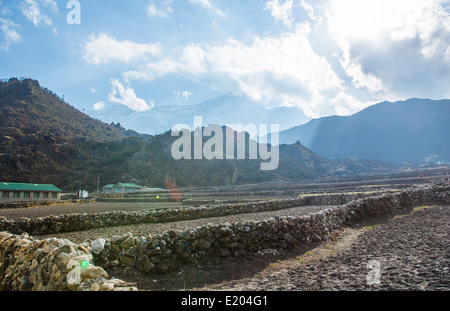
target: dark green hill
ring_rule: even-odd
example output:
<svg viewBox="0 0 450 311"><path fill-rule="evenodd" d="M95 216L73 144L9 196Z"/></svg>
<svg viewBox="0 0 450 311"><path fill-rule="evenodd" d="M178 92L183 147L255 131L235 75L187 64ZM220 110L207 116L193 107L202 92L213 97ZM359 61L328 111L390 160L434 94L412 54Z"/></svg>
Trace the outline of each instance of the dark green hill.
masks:
<svg viewBox="0 0 450 311"><path fill-rule="evenodd" d="M55 184L66 191L79 189L96 190L100 177L100 186L118 182L131 182L145 186L156 187L165 187L165 180L175 181L180 186L210 186L255 183L280 180L302 180L327 177L381 172L392 167L386 164L372 161L344 160L328 160L319 156L299 143L280 146L279 165L277 169L272 171L262 171L260 166L261 160L249 160L248 156L241 160L214 160L176 160L172 157L171 148L178 137L172 137L170 131L156 136L142 135L132 131L123 129L120 125L108 125L92 118L72 107L50 91L40 87L38 81L12 79L0 85L0 180L14 182L45 183ZM246 147L248 152L248 135L246 135ZM204 136L203 144L211 138Z"/></svg>
<svg viewBox="0 0 450 311"><path fill-rule="evenodd" d="M81 167L90 167L92 154L87 154L83 151L84 145L104 145L113 144L139 135L140 134L112 125L108 125L93 119L67 104L50 91L41 87L37 81L29 79L21 81L12 77L8 82L0 83L0 179L15 182L33 182L52 183L67 187L83 175ZM81 165L77 167L72 159L80 159Z"/></svg>

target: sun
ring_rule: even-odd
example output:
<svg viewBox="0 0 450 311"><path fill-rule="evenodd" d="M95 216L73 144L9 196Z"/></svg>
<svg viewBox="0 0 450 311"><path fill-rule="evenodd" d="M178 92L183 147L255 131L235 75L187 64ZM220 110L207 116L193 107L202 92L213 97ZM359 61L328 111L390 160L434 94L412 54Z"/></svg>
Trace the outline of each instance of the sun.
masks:
<svg viewBox="0 0 450 311"><path fill-rule="evenodd" d="M329 2L328 18L330 31L342 38L351 39L359 39L374 40L395 30L403 26L405 18L413 1L397 0L333 0Z"/></svg>

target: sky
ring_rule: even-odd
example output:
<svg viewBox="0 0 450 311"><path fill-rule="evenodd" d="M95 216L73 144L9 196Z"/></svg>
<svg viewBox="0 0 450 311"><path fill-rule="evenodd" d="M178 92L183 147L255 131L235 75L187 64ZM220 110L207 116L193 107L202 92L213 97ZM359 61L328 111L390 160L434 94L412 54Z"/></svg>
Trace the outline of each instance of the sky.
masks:
<svg viewBox="0 0 450 311"><path fill-rule="evenodd" d="M245 97L269 108L284 106L299 106L310 119L333 115L350 115L378 102L404 100L411 98L450 99L450 0L144 0L0 0L0 78L23 77L35 79L43 86L64 97L65 101L81 110L98 110L111 103L122 104L136 111L150 111L159 105L192 105L229 93Z"/></svg>

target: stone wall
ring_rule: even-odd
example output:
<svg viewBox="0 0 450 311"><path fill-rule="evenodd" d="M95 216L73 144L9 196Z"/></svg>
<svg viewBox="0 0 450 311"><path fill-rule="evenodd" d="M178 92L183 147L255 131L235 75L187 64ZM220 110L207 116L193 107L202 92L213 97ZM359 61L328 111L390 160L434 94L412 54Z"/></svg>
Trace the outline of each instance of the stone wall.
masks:
<svg viewBox="0 0 450 311"><path fill-rule="evenodd" d="M80 204L85 203L96 202L93 200L82 199L62 200L52 200L42 199L39 201L23 201L19 202L15 201L7 202L0 202L0 209L4 209L25 208L29 208L39 206L44 206L60 204Z"/></svg>
<svg viewBox="0 0 450 311"><path fill-rule="evenodd" d="M195 264L200 260L212 257L251 255L267 249L281 249L292 248L300 244L328 240L334 231L370 218L400 211L423 204L433 202L450 203L450 186L434 185L356 199L344 204L339 204L340 200L349 199L341 197L311 197L299 199L262 202L253 205L239 204L232 207L248 212L281 207L317 204L321 202L329 205L335 202L337 206L306 216L275 217L261 221L250 221L212 225L208 224L183 230L172 230L159 234L135 237L130 234L112 236L76 244L68 240L54 238L45 240L35 239L27 234L17 235L6 232L0 233L0 290L136 290L134 286L117 279L109 279L105 269L113 265L134 268L147 273L164 273L187 264ZM124 215L127 221L144 220L172 220L231 212L231 205L216 206L169 210L153 219L150 215ZM55 230L55 219L47 218L38 225L50 225L42 230ZM121 214L109 213L108 217L114 215L122 223ZM87 223L83 223L77 228L90 226L91 217ZM106 218L102 218L96 225L103 225ZM84 217L79 215L68 216L71 222L73 217ZM26 226L13 228L23 230ZM2 223L11 223L3 218ZM105 223L114 224L115 220ZM28 228L36 228L32 224Z"/></svg>
<svg viewBox="0 0 450 311"><path fill-rule="evenodd" d="M68 240L55 238L44 240L37 240L25 233L19 236L4 232L0 232L0 290L5 291L92 291L96 290L105 291L136 290L134 286L121 280L110 278L103 268L94 265L88 245L76 244Z"/></svg>
<svg viewBox="0 0 450 311"><path fill-rule="evenodd" d="M145 223L160 223L204 218L258 212L280 210L288 208L310 205L339 205L365 196L362 194L336 194L332 195L309 196L298 198L263 201L245 203L221 204L217 204L198 206L182 206L174 208L131 212L115 211L90 214L67 214L37 218L22 218L18 220L10 220L0 217L0 231L7 231L16 234L21 234L25 232L31 235L45 235L87 230L97 228Z"/></svg>
<svg viewBox="0 0 450 311"><path fill-rule="evenodd" d="M184 230L170 230L164 233L138 237L134 237L131 233L120 236L116 235L109 238L103 238L92 241L90 245L96 263L101 266L107 268L111 265L136 268L141 271L149 273L162 273L179 268L185 264L195 264L202 259L212 257L218 257L250 255L266 249L284 249L294 247L303 243L319 242L328 240L333 232L345 226L351 225L373 217L382 216L392 213L400 212L418 205L431 202L450 202L450 186L442 187L437 186L415 189L409 189L401 192L385 194L363 198L316 213L305 216L292 216L276 217L261 221L248 221L231 224L227 223L215 225L210 224Z"/></svg>

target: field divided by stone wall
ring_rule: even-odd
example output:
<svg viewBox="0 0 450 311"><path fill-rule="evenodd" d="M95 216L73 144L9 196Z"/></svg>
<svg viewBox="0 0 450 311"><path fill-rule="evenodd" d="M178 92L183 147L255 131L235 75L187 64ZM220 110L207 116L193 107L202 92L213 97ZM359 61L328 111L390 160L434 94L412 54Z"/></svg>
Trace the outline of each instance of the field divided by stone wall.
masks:
<svg viewBox="0 0 450 311"><path fill-rule="evenodd" d="M135 287L120 280L111 279L104 270L111 265L134 268L149 273L163 273L187 264L194 264L199 260L209 257L239 256L243 254L253 254L263 249L290 248L303 243L318 241L326 241L334 231L370 218L398 212L429 202L450 203L450 186L437 184L407 189L400 192L371 195L366 197L321 196L263 202L213 206L189 207L164 211L125 213L117 212L92 215L65 215L15 221L0 219L0 248L0 290L135 290ZM292 216L276 217L261 221L251 221L213 225L205 225L184 230L172 230L159 234L135 237L130 234L101 238L79 244L63 239L52 238L41 241L30 236L39 232L58 232L58 230L82 230L95 226L108 226L146 221L172 221L237 212L256 212L273 208L284 208L318 203L337 206L310 215L296 217Z"/></svg>

